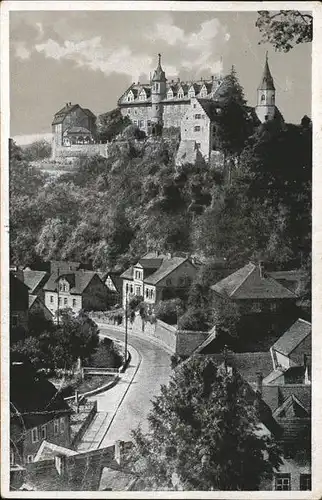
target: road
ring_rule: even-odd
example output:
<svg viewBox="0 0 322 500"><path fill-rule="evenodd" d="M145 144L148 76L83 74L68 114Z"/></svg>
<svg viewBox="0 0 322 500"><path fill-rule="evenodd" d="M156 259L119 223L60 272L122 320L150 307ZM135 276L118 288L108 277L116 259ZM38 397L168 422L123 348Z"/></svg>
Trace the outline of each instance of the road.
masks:
<svg viewBox="0 0 322 500"><path fill-rule="evenodd" d="M140 360L138 368L112 423L102 441L99 447L104 447L119 439L126 441L131 439L131 430L136 428L140 423L143 431L148 431L147 415L152 407L151 399L160 393L160 388L162 384L167 384L171 375L170 354L160 347L153 344L147 340L133 336L130 331L128 342L138 352ZM118 340L124 341L124 333L117 331L110 327L100 327L100 334L113 337ZM98 398L98 411L108 411L109 405L109 390Z"/></svg>

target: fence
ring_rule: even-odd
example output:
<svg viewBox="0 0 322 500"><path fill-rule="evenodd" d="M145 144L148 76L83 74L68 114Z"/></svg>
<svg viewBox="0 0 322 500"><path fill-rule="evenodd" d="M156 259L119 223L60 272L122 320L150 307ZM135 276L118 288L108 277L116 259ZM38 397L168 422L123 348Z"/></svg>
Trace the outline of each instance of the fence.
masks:
<svg viewBox="0 0 322 500"><path fill-rule="evenodd" d="M71 445L75 450L81 441L86 431L89 427L95 416L97 412L97 401L93 402L85 403L85 405L81 405L81 407L84 413L88 413L77 432L75 434L72 439Z"/></svg>

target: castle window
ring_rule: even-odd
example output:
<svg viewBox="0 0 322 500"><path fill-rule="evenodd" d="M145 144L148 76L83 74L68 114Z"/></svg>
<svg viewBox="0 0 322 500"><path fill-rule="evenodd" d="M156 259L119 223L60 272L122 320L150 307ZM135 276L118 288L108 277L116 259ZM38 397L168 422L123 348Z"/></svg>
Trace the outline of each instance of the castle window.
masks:
<svg viewBox="0 0 322 500"><path fill-rule="evenodd" d="M263 93L261 96L261 101L262 103L265 99L265 95Z"/></svg>
<svg viewBox="0 0 322 500"><path fill-rule="evenodd" d="M200 130L200 126L195 126L194 129L195 132L199 132Z"/></svg>
<svg viewBox="0 0 322 500"><path fill-rule="evenodd" d="M201 114L195 114L195 117L193 118L197 119L201 119Z"/></svg>
<svg viewBox="0 0 322 500"><path fill-rule="evenodd" d="M178 97L179 99L183 99L184 97L184 95L182 91L178 93Z"/></svg>

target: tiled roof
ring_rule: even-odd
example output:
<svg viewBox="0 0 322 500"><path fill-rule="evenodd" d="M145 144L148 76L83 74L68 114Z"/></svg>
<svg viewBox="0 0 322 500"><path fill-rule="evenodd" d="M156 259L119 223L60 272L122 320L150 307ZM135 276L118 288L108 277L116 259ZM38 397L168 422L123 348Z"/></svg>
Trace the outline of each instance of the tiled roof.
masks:
<svg viewBox="0 0 322 500"><path fill-rule="evenodd" d="M99 491L109 490L116 491L124 491L128 490L131 485L137 480L136 476L127 471L122 470L114 469L110 467L104 467L102 471L99 487Z"/></svg>
<svg viewBox="0 0 322 500"><path fill-rule="evenodd" d="M222 280L211 287L211 289L221 295L227 295L231 298L236 299L294 299L297 297L291 291L281 285L273 279L264 275L261 277L260 272L260 268L252 263L250 263Z"/></svg>
<svg viewBox="0 0 322 500"><path fill-rule="evenodd" d="M49 291L57 291L58 283L58 278L65 277L71 282L71 286L70 293L73 294L82 294L96 274L99 277L97 273L93 271L78 270L73 272L68 270L67 273L59 273L59 275L56 273L51 274L50 278L44 287L44 290Z"/></svg>
<svg viewBox="0 0 322 500"><path fill-rule="evenodd" d="M292 395L296 396L297 398L308 412L311 412L311 384L290 384L288 385L280 385L276 386L270 385L263 385L262 390L262 398L265 402L271 409L273 412L280 406Z"/></svg>
<svg viewBox="0 0 322 500"><path fill-rule="evenodd" d="M289 271L283 271L269 272L268 275L293 292L297 293L301 285L304 285L307 280L306 273L301 270L291 270Z"/></svg>
<svg viewBox="0 0 322 500"><path fill-rule="evenodd" d="M167 276L180 266L183 263L188 260L187 258L177 257L173 257L170 259L164 259L160 267L153 274L146 278L145 282L148 284L152 284L154 285Z"/></svg>
<svg viewBox="0 0 322 500"><path fill-rule="evenodd" d="M34 462L37 462L54 458L56 455L73 456L78 454L77 452L69 448L63 447L45 440L41 443L41 445L34 459Z"/></svg>
<svg viewBox="0 0 322 500"><path fill-rule="evenodd" d="M52 123L52 125L57 124L62 122L69 113L77 107L81 107L77 104L73 105L66 105L60 110L56 113L55 114L54 119Z"/></svg>
<svg viewBox="0 0 322 500"><path fill-rule="evenodd" d="M29 293L29 310L37 299L39 297L35 295L30 295Z"/></svg>
<svg viewBox="0 0 322 500"><path fill-rule="evenodd" d="M85 113L86 114L91 117L92 117L96 118L95 114L90 110L87 108L82 108Z"/></svg>
<svg viewBox="0 0 322 500"><path fill-rule="evenodd" d="M46 279L47 279L48 275L46 271L28 270L25 269L24 271L23 269L24 283L29 287L31 295L37 287L42 284L44 284Z"/></svg>
<svg viewBox="0 0 322 500"><path fill-rule="evenodd" d="M133 277L133 266L130 266L129 268L122 273L120 277L123 279L132 279Z"/></svg>
<svg viewBox="0 0 322 500"><path fill-rule="evenodd" d="M287 356L307 337L311 334L311 323L308 322L302 319L298 319L275 343L271 348Z"/></svg>
<svg viewBox="0 0 322 500"><path fill-rule="evenodd" d="M222 107L220 102L209 99L201 98L197 98L198 103L200 104L207 115L210 119L212 121L214 121L218 115L217 114L217 109Z"/></svg>
<svg viewBox="0 0 322 500"><path fill-rule="evenodd" d="M74 271L79 269L80 267L80 262L70 261L52 261L54 260L50 261L50 272L52 273L57 272L58 268L60 273L70 271L68 270L72 270Z"/></svg>
<svg viewBox="0 0 322 500"><path fill-rule="evenodd" d="M87 128L79 126L74 126L69 128L68 128L65 133L70 134L78 133L82 134L86 134L91 135L91 132Z"/></svg>
<svg viewBox="0 0 322 500"><path fill-rule="evenodd" d="M227 350L226 356L227 364L237 370L246 382L255 390L257 382L257 373L261 373L264 378L271 372L272 366L272 362L270 352L259 352L237 353ZM225 358L224 353L208 354L207 356L209 357L218 365L224 362Z"/></svg>
<svg viewBox="0 0 322 500"><path fill-rule="evenodd" d="M145 269L158 269L161 265L163 261L163 259L155 258L142 258L137 262Z"/></svg>

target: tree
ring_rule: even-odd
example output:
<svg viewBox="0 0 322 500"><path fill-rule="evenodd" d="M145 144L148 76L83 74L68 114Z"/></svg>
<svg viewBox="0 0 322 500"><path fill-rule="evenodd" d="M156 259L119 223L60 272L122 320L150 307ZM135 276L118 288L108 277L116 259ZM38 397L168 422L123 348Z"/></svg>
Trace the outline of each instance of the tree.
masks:
<svg viewBox="0 0 322 500"><path fill-rule="evenodd" d="M172 299L160 301L156 306L155 309L155 314L157 318L169 324L173 325L177 323L179 316L183 314L184 310L183 305L183 301L179 298Z"/></svg>
<svg viewBox="0 0 322 500"><path fill-rule="evenodd" d="M131 120L127 117L123 117L120 110L118 108L103 114L99 115L97 121L97 131L99 140L105 142L110 141L123 131L127 126L131 125Z"/></svg>
<svg viewBox="0 0 322 500"><path fill-rule="evenodd" d="M301 43L307 43L312 41L313 33L313 16L307 13L302 13L295 10L281 10L277 12L261 11L258 12L259 16L256 22L256 26L262 34L262 38L260 43L271 43L276 51L289 52L292 48Z"/></svg>
<svg viewBox="0 0 322 500"><path fill-rule="evenodd" d="M25 156L27 161L33 161L42 160L51 156L51 145L48 141L44 140L39 140L23 147L23 152Z"/></svg>
<svg viewBox="0 0 322 500"><path fill-rule="evenodd" d="M229 373L221 367L217 368L209 358L193 357L178 366L171 378L169 385L161 387L161 395L153 400L153 408L149 415L149 432L144 435L140 428L133 432L134 449L128 460L134 471L141 475L145 489L156 490L162 489L171 490L177 489L188 490L258 490L263 479L271 477L274 467L278 467L280 460L279 450L273 438L256 432L259 422L255 406L246 400L244 389L245 385L238 373Z"/></svg>

